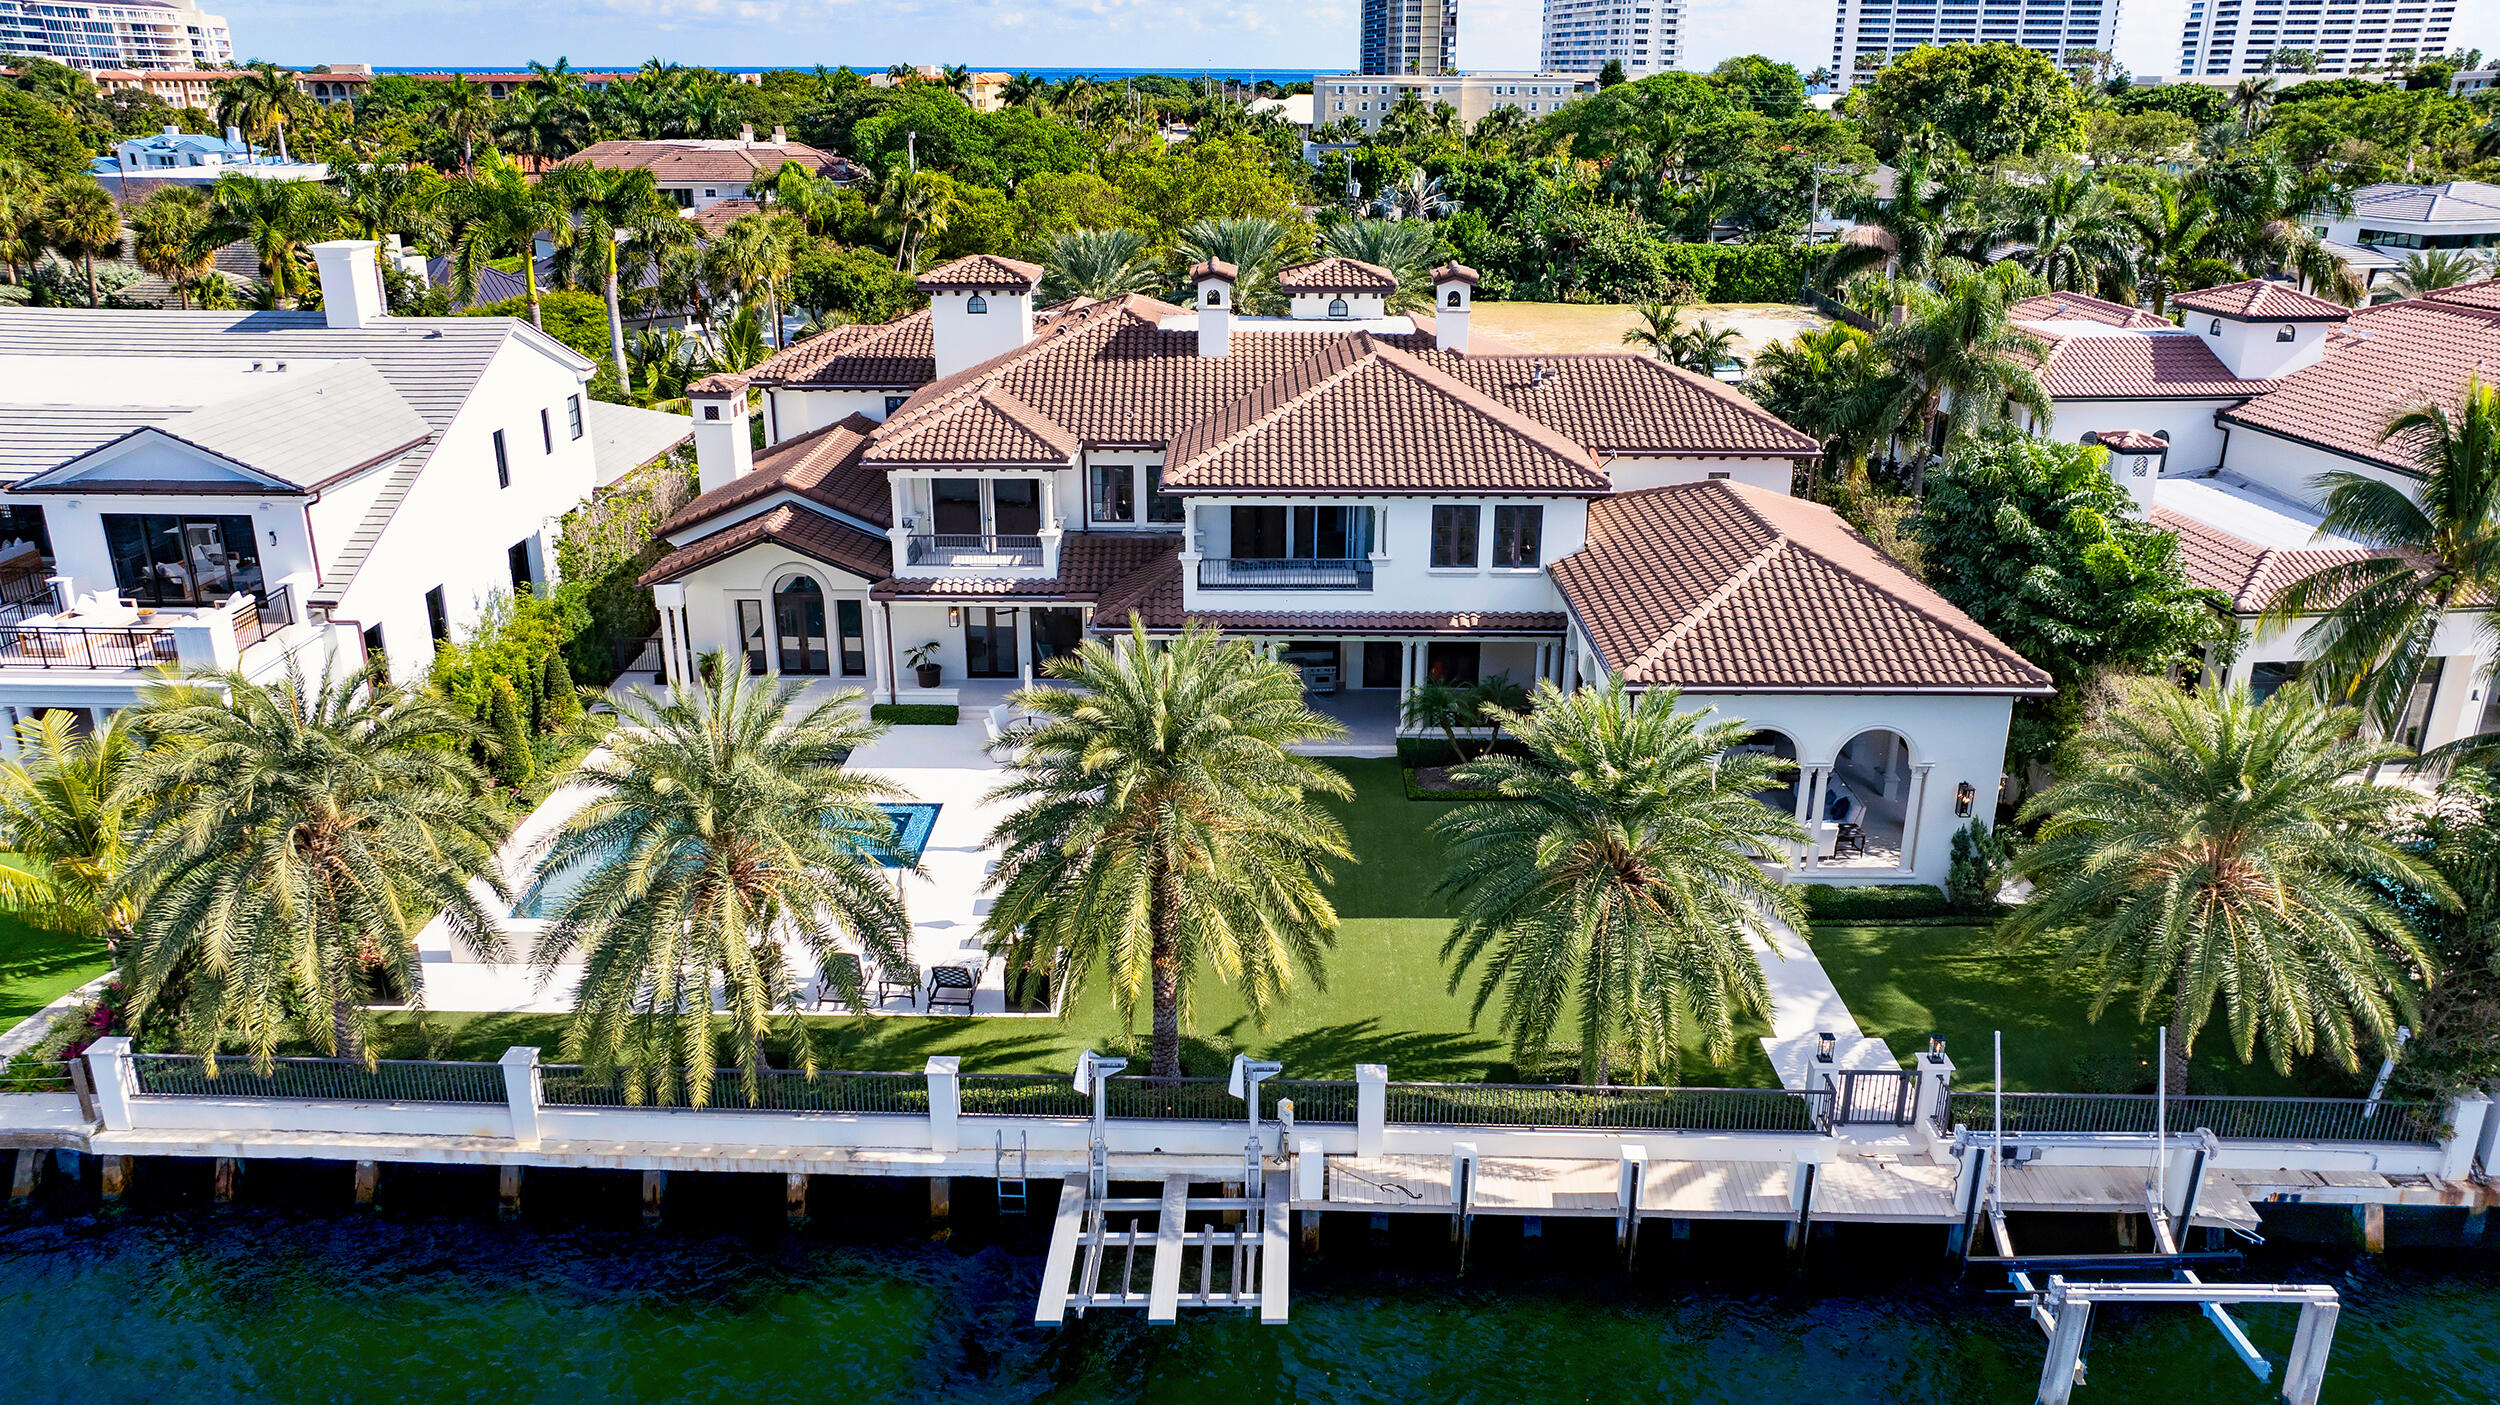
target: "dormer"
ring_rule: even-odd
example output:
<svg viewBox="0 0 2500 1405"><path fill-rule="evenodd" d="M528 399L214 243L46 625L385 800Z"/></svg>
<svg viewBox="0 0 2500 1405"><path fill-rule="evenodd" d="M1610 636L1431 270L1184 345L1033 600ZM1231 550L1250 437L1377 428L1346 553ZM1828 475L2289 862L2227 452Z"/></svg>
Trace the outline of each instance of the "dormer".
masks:
<svg viewBox="0 0 2500 1405"><path fill-rule="evenodd" d="M1432 273L1436 343L1437 349L1464 353L1468 350L1470 311L1479 276L1472 268L1454 262L1437 268Z"/></svg>
<svg viewBox="0 0 2500 1405"><path fill-rule="evenodd" d="M2108 453L2107 468L2114 481L2129 494L2138 515L2148 517L2157 503L2158 487L2170 445L2168 430L2148 432L2128 428L2084 433L2082 443L2101 447Z"/></svg>
<svg viewBox="0 0 2500 1405"><path fill-rule="evenodd" d="M1277 275L1277 284L1289 297L1289 315L1296 320L1355 322L1386 318L1388 298L1398 290L1397 276L1380 266L1344 257L1331 257L1285 269Z"/></svg>
<svg viewBox="0 0 2500 1405"><path fill-rule="evenodd" d="M1201 357L1220 359L1229 355L1230 323L1237 295L1238 271L1232 263L1218 259L1211 259L1191 267L1190 277L1195 289L1194 299L1197 321L1198 352Z"/></svg>
<svg viewBox="0 0 2500 1405"><path fill-rule="evenodd" d="M2350 317L2349 308L2266 279L2244 281L2181 294L2172 301L2185 320L2186 329L2204 340L2233 375L2242 379L2273 379L2303 370L2321 361L2331 331Z"/></svg>
<svg viewBox="0 0 2500 1405"><path fill-rule="evenodd" d="M1022 346L1034 338L1034 296L1042 271L1038 265L981 253L953 261L920 275L915 286L929 297L935 374L943 379Z"/></svg>

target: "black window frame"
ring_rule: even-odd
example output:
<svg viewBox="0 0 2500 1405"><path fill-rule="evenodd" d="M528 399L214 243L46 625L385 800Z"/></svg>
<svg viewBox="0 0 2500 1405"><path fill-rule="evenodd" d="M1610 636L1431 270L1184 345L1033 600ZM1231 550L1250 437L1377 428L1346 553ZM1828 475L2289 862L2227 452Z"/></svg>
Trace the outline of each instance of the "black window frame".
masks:
<svg viewBox="0 0 2500 1405"><path fill-rule="evenodd" d="M1151 525L1182 525L1187 519L1185 501L1180 495L1165 492L1162 487L1164 468L1161 464L1149 465L1147 473L1147 488L1145 506L1146 522Z"/></svg>
<svg viewBox="0 0 2500 1405"><path fill-rule="evenodd" d="M1135 471L1133 466L1124 464L1093 464L1088 494L1088 511L1092 521L1099 523L1132 524L1137 521L1137 504L1135 498ZM1105 511L1104 490L1110 486L1113 511Z"/></svg>
<svg viewBox="0 0 2500 1405"><path fill-rule="evenodd" d="M539 411L542 433L543 452L548 455L552 455L554 451L554 442L552 423L552 411L546 407Z"/></svg>
<svg viewBox="0 0 2500 1405"><path fill-rule="evenodd" d="M448 642L450 637L450 626L444 585L439 585L428 590L424 597L428 620L429 632L436 643Z"/></svg>
<svg viewBox="0 0 2500 1405"><path fill-rule="evenodd" d="M571 440L577 441L585 436L585 420L582 398L578 393L567 396L568 423Z"/></svg>
<svg viewBox="0 0 2500 1405"><path fill-rule="evenodd" d="M1429 566L1440 569L1476 569L1480 563L1482 510L1479 504L1436 504L1431 508Z"/></svg>
<svg viewBox="0 0 2500 1405"><path fill-rule="evenodd" d="M104 513L98 515L116 593L151 606L208 606L236 594L248 594L265 606L269 595L255 518L244 513ZM194 529L214 527L216 557L205 563L192 555ZM223 590L213 598L202 577L216 570Z"/></svg>
<svg viewBox="0 0 2500 1405"><path fill-rule="evenodd" d="M1542 504L1504 504L1495 506L1490 565L1502 569L1533 569L1541 566Z"/></svg>
<svg viewBox="0 0 2500 1405"><path fill-rule="evenodd" d="M506 431L502 429L492 431L492 441L499 488L508 489L511 484L509 456Z"/></svg>
<svg viewBox="0 0 2500 1405"><path fill-rule="evenodd" d="M365 663L370 663L379 658L386 657L384 626L378 622L363 627L361 639Z"/></svg>
<svg viewBox="0 0 2500 1405"><path fill-rule="evenodd" d="M525 590L534 590L537 583L530 547L532 541L525 537L507 548L507 563L515 594Z"/></svg>

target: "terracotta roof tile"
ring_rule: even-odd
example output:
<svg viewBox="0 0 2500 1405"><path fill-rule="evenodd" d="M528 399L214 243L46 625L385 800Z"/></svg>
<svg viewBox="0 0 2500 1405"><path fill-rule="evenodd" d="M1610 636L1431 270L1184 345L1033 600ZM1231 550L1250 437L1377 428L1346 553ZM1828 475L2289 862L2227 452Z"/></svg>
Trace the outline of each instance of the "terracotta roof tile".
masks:
<svg viewBox="0 0 2500 1405"><path fill-rule="evenodd" d="M1436 286L1446 283L1455 282L1473 286L1480 282L1480 276L1477 271L1466 265L1454 261L1434 269L1429 277Z"/></svg>
<svg viewBox="0 0 2500 1405"><path fill-rule="evenodd" d="M859 459L877 422L857 413L836 423L783 441L756 457L754 471L695 497L659 526L658 535L671 539L686 529L786 490L858 519L889 527L892 501L884 473L863 466Z"/></svg>
<svg viewBox="0 0 2500 1405"><path fill-rule="evenodd" d="M2255 615L2273 606L2285 588L2325 568L2373 555L2363 548L2278 549L2259 546L2199 520L2157 505L2148 517L2153 525L2176 535L2190 583L2230 596L2234 612Z"/></svg>
<svg viewBox="0 0 2500 1405"><path fill-rule="evenodd" d="M1552 564L1549 572L1610 668L1623 670L1635 684L1721 691L1812 689L2046 693L2051 679L1889 559L1822 506L1724 480L1637 491L1590 504L1587 547Z"/></svg>
<svg viewBox="0 0 2500 1405"><path fill-rule="evenodd" d="M2181 310L2253 321L2342 321L2350 315L2351 308L2305 293L2285 283L2257 278L2178 294L2171 302Z"/></svg>
<svg viewBox="0 0 2500 1405"><path fill-rule="evenodd" d="M2237 378L2200 337L2178 331L2137 334L2097 334L2057 336L2035 324L2027 328L2049 343L2050 351L2040 378L2052 398L2224 398L2253 395L2270 387L2273 381Z"/></svg>
<svg viewBox="0 0 2500 1405"><path fill-rule="evenodd" d="M1397 275L1382 266L1341 256L1331 256L1282 269L1276 276L1277 287L1289 293L1393 293L1398 287Z"/></svg>
<svg viewBox="0 0 2500 1405"><path fill-rule="evenodd" d="M2143 330L2162 330L2175 326L2169 319L2142 309L2077 293L2065 292L2039 295L2019 300L2009 309L2013 320L2028 322L2059 322L2086 321L2119 328Z"/></svg>
<svg viewBox="0 0 2500 1405"><path fill-rule="evenodd" d="M1495 355L1432 351L1427 341L1419 358L1506 406L1557 429L1576 442L1602 454L1729 457L1757 456L1801 458L1820 455L1820 442L1791 427L1731 386L1634 353L1593 353L1570 355Z"/></svg>
<svg viewBox="0 0 2500 1405"><path fill-rule="evenodd" d="M746 373L755 383L775 386L909 390L925 384L936 377L930 314L923 308L887 323L856 325L831 329L780 351Z"/></svg>
<svg viewBox="0 0 2500 1405"><path fill-rule="evenodd" d="M2346 325L2329 332L2324 357L2318 364L2274 381L2265 394L2220 414L2226 423L2254 428L2405 473L2418 473L2409 444L2378 439L2388 421L2410 405L2432 399L2455 410L2466 379L2500 380L2500 284L2488 281L2355 311Z"/></svg>
<svg viewBox="0 0 2500 1405"><path fill-rule="evenodd" d="M1435 367L1365 332L1323 339L1284 374L1174 438L1169 449L1163 486L1176 491L1361 492L1605 492L1610 483L1585 449L1550 427L1510 409Z"/></svg>
<svg viewBox="0 0 2500 1405"><path fill-rule="evenodd" d="M1064 465L1071 463L1079 446L1078 438L1006 389L991 383L974 395L953 400L878 433L866 453L867 461L886 467L953 464Z"/></svg>
<svg viewBox="0 0 2500 1405"><path fill-rule="evenodd" d="M1217 279L1225 281L1237 281L1238 271L1236 265L1228 261L1210 258L1193 265L1188 271L1188 277L1193 282L1209 279Z"/></svg>
<svg viewBox="0 0 2500 1405"><path fill-rule="evenodd" d="M1044 270L1038 265L991 254L973 254L949 262L918 275L914 284L922 291L1000 291L1031 292L1038 284Z"/></svg>
<svg viewBox="0 0 2500 1405"><path fill-rule="evenodd" d="M2154 433L2130 429L2112 429L2099 431L2090 437L2101 445L2118 453L2137 454L2167 453L2169 441Z"/></svg>
<svg viewBox="0 0 2500 1405"><path fill-rule="evenodd" d="M738 219L763 213L765 208L760 202L749 199L723 199L709 206L690 212L686 217L701 230L703 239L716 238Z"/></svg>
<svg viewBox="0 0 2500 1405"><path fill-rule="evenodd" d="M881 581L891 573L891 547L887 539L865 533L814 510L792 504L783 504L668 554L638 578L643 587L682 579L695 571L758 544L768 541L869 581Z"/></svg>
<svg viewBox="0 0 2500 1405"><path fill-rule="evenodd" d="M688 385L689 395L732 396L747 389L751 382L747 375L735 372L713 372Z"/></svg>
<svg viewBox="0 0 2500 1405"><path fill-rule="evenodd" d="M707 181L743 186L775 174L785 161L796 161L845 184L864 179L867 171L847 159L798 142L742 144L734 141L659 141L617 140L594 143L558 164L589 165L607 169L647 169L663 184L687 184Z"/></svg>

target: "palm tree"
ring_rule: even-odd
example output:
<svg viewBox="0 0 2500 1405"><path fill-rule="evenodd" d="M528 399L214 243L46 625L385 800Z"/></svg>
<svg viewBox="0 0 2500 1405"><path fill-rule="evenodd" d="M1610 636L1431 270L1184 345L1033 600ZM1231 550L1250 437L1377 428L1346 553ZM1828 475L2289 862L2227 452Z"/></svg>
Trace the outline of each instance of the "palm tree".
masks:
<svg viewBox="0 0 2500 1405"><path fill-rule="evenodd" d="M2401 299L2418 297L2424 294L2476 281L2490 273L2491 265L2486 259L2471 251L2426 250L2406 254L2400 269L2387 285Z"/></svg>
<svg viewBox="0 0 2500 1405"><path fill-rule="evenodd" d="M549 842L529 897L543 898L556 875L581 875L559 902L534 959L544 973L576 960L584 966L564 1047L568 1058L628 1067L639 1088L657 1101L705 1105L713 1094L715 986L724 998L746 1098L759 1093L764 1041L777 1027L804 1067L815 1066L797 1008L802 974L792 969L788 944L794 938L825 978L856 985L856 968L831 959L848 951L890 972L910 967L910 921L899 892L879 864L893 827L877 802L907 797L883 777L844 768L848 755L883 732L856 707L856 689L802 705L803 682L724 668L716 685L675 685L665 698L622 696L604 760L582 767L568 781L591 791L591 799ZM859 1009L862 992L845 987L839 992Z"/></svg>
<svg viewBox="0 0 2500 1405"><path fill-rule="evenodd" d="M532 85L514 94L504 102L495 127L503 149L515 155L530 156L552 164L574 153L587 143L591 129L579 88L551 92Z"/></svg>
<svg viewBox="0 0 2500 1405"><path fill-rule="evenodd" d="M1715 1061L1733 1053L1738 1015L1768 1012L1768 987L1748 939L1761 939L1776 922L1803 925L1802 900L1752 856L1787 852L1807 836L1795 817L1759 803L1753 793L1779 788L1785 761L1736 749L1754 729L1744 721L1679 710L1672 688L1633 694L1620 674L1569 695L1541 680L1532 711L1505 717L1524 756L1488 755L1458 767L1453 780L1505 798L1460 809L1432 826L1449 847L1449 871L1437 890L1451 899L1458 919L1443 947L1453 988L1481 962L1475 1013L1501 998L1500 1024L1523 1067L1540 1064L1562 1020L1577 1010L1582 1080L1606 1082L1617 1044L1626 1042L1641 1076L1670 1066L1689 1029L1699 1029Z"/></svg>
<svg viewBox="0 0 2500 1405"><path fill-rule="evenodd" d="M110 195L91 177L78 177L62 183L51 190L37 223L46 246L66 259L83 265L90 296L90 307L100 306L100 296L94 265L97 255L113 258L122 253L121 212Z"/></svg>
<svg viewBox="0 0 2500 1405"><path fill-rule="evenodd" d="M1825 328L1765 347L1756 358L1747 390L1774 414L1824 442L1826 464L1837 467L1842 483L1862 487L1872 452L1892 436L1908 403L1907 384L1892 371L1867 332L1837 321Z"/></svg>
<svg viewBox="0 0 2500 1405"><path fill-rule="evenodd" d="M2115 191L2098 183L2086 169L2056 171L2044 184L2010 188L2016 216L2009 233L2032 247L2015 258L2053 290L2112 293L2132 302L2131 240L2122 201Z"/></svg>
<svg viewBox="0 0 2500 1405"><path fill-rule="evenodd" d="M2211 205L2200 195L2183 196L2177 189L2164 185L2153 190L2149 196L2129 203L2122 215L2137 244L2136 265L2138 281L2156 313L2162 312L2171 293L2212 281L2229 281L2213 275L2227 270L2206 253L2216 234L2216 220Z"/></svg>
<svg viewBox="0 0 2500 1405"><path fill-rule="evenodd" d="M1678 304L1664 304L1652 301L1638 305L1636 324L1622 333L1620 340L1625 344L1641 347L1659 361L1676 364L1678 347L1687 333L1681 324L1682 306Z"/></svg>
<svg viewBox="0 0 2500 1405"><path fill-rule="evenodd" d="M1229 262L1236 268L1235 305L1242 311L1270 312L1278 309L1282 301L1273 280L1281 264L1285 231L1281 222L1260 215L1229 218L1204 217L1183 228L1174 244L1175 257L1186 267L1209 261Z"/></svg>
<svg viewBox="0 0 2500 1405"><path fill-rule="evenodd" d="M923 244L944 234L958 208L949 181L938 172L907 170L888 173L872 216L877 229L895 243L897 272L907 272L917 267Z"/></svg>
<svg viewBox="0 0 2500 1405"><path fill-rule="evenodd" d="M219 243L242 239L253 244L268 291L279 307L288 306L315 284L306 247L332 235L339 223L334 199L324 187L315 183L258 179L238 172L221 176L211 189L211 239Z"/></svg>
<svg viewBox="0 0 2500 1405"><path fill-rule="evenodd" d="M1821 274L1827 285L1836 287L1855 273L1888 264L1899 277L1914 279L1932 278L1947 259L1981 260L1996 234L1979 215L1968 173L1943 165L1925 152L1907 149L1895 161L1895 196L1887 203L1870 194L1844 203L1844 212L1874 232L1874 242L1845 241L1835 247Z"/></svg>
<svg viewBox="0 0 2500 1405"><path fill-rule="evenodd" d="M2255 127L2260 117L2270 108L2276 94L2276 81L2270 77L2250 76L2239 80L2229 94L2230 103L2240 111L2243 139L2253 137Z"/></svg>
<svg viewBox="0 0 2500 1405"><path fill-rule="evenodd" d="M784 209L801 221L809 234L826 235L841 214L848 192L829 178L821 175L797 160L785 160L769 184L761 192L767 201Z"/></svg>
<svg viewBox="0 0 2500 1405"><path fill-rule="evenodd" d="M1403 726L1419 729L1437 729L1443 732L1454 762L1462 756L1455 733L1458 728L1476 726L1476 714L1466 690L1437 676L1424 680L1408 691L1401 705L1400 719Z"/></svg>
<svg viewBox="0 0 2500 1405"><path fill-rule="evenodd" d="M1290 987L1297 966L1316 984L1324 983L1323 953L1334 941L1337 915L1322 891L1330 863L1352 857L1341 827L1311 794L1347 798L1352 789L1340 773L1290 748L1342 731L1306 706L1296 671L1211 628L1192 624L1178 637L1151 644L1140 627L1115 645L1092 641L1046 665L1052 678L1070 686L1023 689L1013 701L1038 719L1005 754L1010 776L986 801L1008 811L988 840L1001 854L983 934L1014 970L1052 972L1057 988L1072 994L1094 978L1107 978L1123 1020L1146 998L1153 1015L1151 1071L1160 1078L1180 1075L1180 1028L1202 966L1233 985L1259 1020Z"/></svg>
<svg viewBox="0 0 2500 1405"><path fill-rule="evenodd" d="M255 61L218 85L214 115L221 124L238 127L250 141L273 147L282 159L287 156L286 135L288 124L316 121L318 107L290 73L267 61Z"/></svg>
<svg viewBox="0 0 2500 1405"><path fill-rule="evenodd" d="M963 65L948 65L941 70L941 81L948 90L969 102L972 74L968 67Z"/></svg>
<svg viewBox="0 0 2500 1405"><path fill-rule="evenodd" d="M574 229L556 183L530 181L513 163L491 153L484 170L453 180L444 198L458 232L450 247L451 292L456 302L465 305L476 301L479 279L492 260L519 250L532 325L543 328L541 291L538 278L536 241L542 230L558 241L569 241Z"/></svg>
<svg viewBox="0 0 2500 1405"><path fill-rule="evenodd" d="M1320 241L1324 252L1382 267L1397 277L1399 285L1386 301L1390 312L1428 310L1432 301L1430 277L1440 245L1437 237L1424 222L1359 219L1346 221L1328 230Z"/></svg>
<svg viewBox="0 0 2500 1405"><path fill-rule="evenodd" d="M393 235L408 235L413 243L423 243L440 228L442 206L447 194L446 183L428 168L379 163L344 164L337 175L339 214L363 236L381 246Z"/></svg>
<svg viewBox="0 0 2500 1405"><path fill-rule="evenodd" d="M429 105L433 119L461 146L463 176L474 174L476 139L492 130L496 104L484 85L456 75L446 81L434 84Z"/></svg>
<svg viewBox="0 0 2500 1405"><path fill-rule="evenodd" d="M20 866L0 865L0 900L46 928L103 940L111 948L129 931L136 912L113 891L142 832L123 787L145 746L129 709L109 714L82 734L74 729L71 712L53 708L16 724L18 759L0 765L0 843L20 859Z"/></svg>
<svg viewBox="0 0 2500 1405"><path fill-rule="evenodd" d="M439 912L454 938L485 960L501 955L500 928L481 896L509 897L494 863L508 820L465 753L472 726L439 697L394 686L378 662L310 684L298 671L265 685L232 671L164 690L145 707L139 724L158 744L132 767L123 794L159 818L130 858L113 897L134 903L136 917L126 953L134 1019L166 1004L178 1004L187 1042L207 1053L239 1039L261 1068L297 1024L335 1055L368 1058L372 1020L364 1004L382 994L421 1002L424 978L414 939Z"/></svg>
<svg viewBox="0 0 2500 1405"><path fill-rule="evenodd" d="M214 270L215 246L208 238L210 229L209 194L196 187L169 185L160 188L130 214L130 256L143 270L166 281L176 293L179 306L189 309L188 288Z"/></svg>
<svg viewBox="0 0 2500 1405"><path fill-rule="evenodd" d="M569 229L559 242L577 242L587 245L600 272L609 321L611 360L621 384L627 377L620 292L619 241L630 239L645 258L656 258L661 249L692 240L692 227L661 193L648 169L610 170L583 164L557 168L543 183L561 203Z"/></svg>
<svg viewBox="0 0 2500 1405"><path fill-rule="evenodd" d="M2434 647L2438 626L2456 604L2500 598L2500 386L2469 377L2454 408L2429 399L2397 413L2383 429L2380 442L2408 445L2421 480L2412 493L2375 477L2348 470L2329 471L2312 481L2326 508L2318 531L2362 542L2378 554L2328 567L2287 587L2268 618L2276 624L2315 616L2302 642L2327 698L2361 706L2385 736L2400 725L2415 688L2439 655ZM2477 611L2478 653L2488 658L2500 631L2490 612Z"/></svg>
<svg viewBox="0 0 2500 1405"><path fill-rule="evenodd" d="M1020 70L1010 76L1002 89L1001 96L1003 104L1008 107L1038 108L1046 104L1049 86L1047 80L1039 79L1029 72Z"/></svg>
<svg viewBox="0 0 2500 1405"><path fill-rule="evenodd" d="M2169 1006L2167 1090L2183 1094L2193 1042L2221 1003L2239 1059L2252 1062L2261 1036L2280 1072L2321 1047L2347 1069L2355 1067L2360 1032L2388 1045L2413 1005L2405 969L2435 969L2406 916L2380 885L2410 886L2453 906L2455 899L2433 870L2387 838L2387 815L2403 793L2355 779L2399 752L2359 737L2360 716L2289 688L2256 705L2241 688L2210 688L2192 697L2162 680L2130 680L2114 706L2072 745L2057 782L2024 805L2022 820L2040 823L2038 842L2015 860L2037 891L2000 930L2008 945L2064 936L2069 957L2095 963L2101 982L2092 1018L2129 990L2139 1021Z"/></svg>
<svg viewBox="0 0 2500 1405"><path fill-rule="evenodd" d="M767 345L780 345L781 286L793 270L795 246L804 239L804 231L794 216L780 210L736 219L714 239L707 252L707 261L718 273L718 282L733 288L749 306L760 308L764 323L770 328Z"/></svg>
<svg viewBox="0 0 2500 1405"><path fill-rule="evenodd" d="M1444 191L1442 180L1417 167L1400 180L1383 189L1374 201L1373 213L1379 217L1427 220L1443 217L1455 211L1458 203ZM1435 111L1449 113L1455 110L1436 106Z"/></svg>
<svg viewBox="0 0 2500 1405"><path fill-rule="evenodd" d="M1044 269L1040 290L1046 303L1074 298L1113 299L1127 294L1153 292L1163 281L1145 238L1131 229L1079 229L1059 235L1041 248L1038 258Z"/></svg>
<svg viewBox="0 0 2500 1405"><path fill-rule="evenodd" d="M2049 350L2041 339L2021 329L2011 318L2012 305L2034 289L2027 275L2010 262L1954 277L1933 305L1877 335L1877 346L1912 387L1904 420L1924 432L1941 411L1949 416L1945 443L1951 444L2003 419L2009 402L2027 408L2043 422L2051 413L2050 399L2036 372ZM1923 468L1915 486L1923 487Z"/></svg>

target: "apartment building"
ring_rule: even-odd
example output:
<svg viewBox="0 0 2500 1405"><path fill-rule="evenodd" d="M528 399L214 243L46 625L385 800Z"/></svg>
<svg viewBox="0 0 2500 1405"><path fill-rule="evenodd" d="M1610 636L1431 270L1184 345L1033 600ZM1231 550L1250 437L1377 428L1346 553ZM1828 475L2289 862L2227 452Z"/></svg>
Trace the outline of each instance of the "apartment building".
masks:
<svg viewBox="0 0 2500 1405"><path fill-rule="evenodd" d="M2072 49L2110 50L2115 42L2120 0L1838 0L1830 65L1836 76L1834 91L1842 93L1872 77L1885 64L1921 46L1962 42L2019 44L2059 60Z"/></svg>
<svg viewBox="0 0 2500 1405"><path fill-rule="evenodd" d="M1413 91L1422 102L1455 108L1462 126L1470 126L1497 108L1515 106L1533 118L1547 115L1580 96L1596 91L1597 73L1593 71L1481 73L1455 76L1387 78L1371 75L1331 75L1314 78L1312 120L1316 126L1350 118L1371 132L1407 91Z"/></svg>
<svg viewBox="0 0 2500 1405"><path fill-rule="evenodd" d="M2182 31L2177 72L2183 75L2241 75L2265 72L2271 55L2283 48L2306 50L2318 57L2320 74L2337 75L2378 68L2399 50L2422 56L2444 51L2457 8L2456 0L2189 0Z"/></svg>
<svg viewBox="0 0 2500 1405"><path fill-rule="evenodd" d="M1547 70L1599 71L1609 62L1620 63L1627 77L1637 78L1676 67L1683 0L1545 0L1540 65Z"/></svg>
<svg viewBox="0 0 2500 1405"><path fill-rule="evenodd" d="M203 13L187 0L108 0L102 3L82 3L78 0L0 0L0 52L39 56L87 70L128 69L197 69L234 62L235 53L225 18Z"/></svg>

